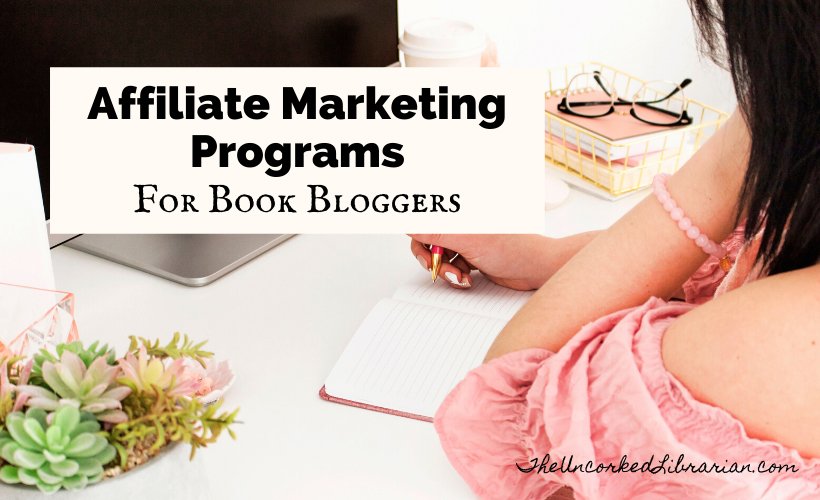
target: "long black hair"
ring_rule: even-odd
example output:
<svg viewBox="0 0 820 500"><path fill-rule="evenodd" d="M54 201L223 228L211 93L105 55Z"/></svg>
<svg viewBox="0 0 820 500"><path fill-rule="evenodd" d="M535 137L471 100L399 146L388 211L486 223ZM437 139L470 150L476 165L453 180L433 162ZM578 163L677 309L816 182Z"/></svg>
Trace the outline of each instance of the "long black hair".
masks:
<svg viewBox="0 0 820 500"><path fill-rule="evenodd" d="M750 130L751 146L748 166L741 190L738 213L746 213L745 237L748 241L762 229L761 245L757 258L769 275L814 265L820 258L820 29L820 0L689 0L700 35L700 47L711 59L731 72L740 109Z"/></svg>

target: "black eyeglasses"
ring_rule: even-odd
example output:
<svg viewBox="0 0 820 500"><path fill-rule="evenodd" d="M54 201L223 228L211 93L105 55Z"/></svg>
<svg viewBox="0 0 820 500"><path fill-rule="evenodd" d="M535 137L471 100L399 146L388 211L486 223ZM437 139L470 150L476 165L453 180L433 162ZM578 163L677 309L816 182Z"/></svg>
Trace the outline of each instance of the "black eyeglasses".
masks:
<svg viewBox="0 0 820 500"><path fill-rule="evenodd" d="M565 95L558 106L558 110L564 113L581 117L594 118L606 116L616 112L616 106L631 106L629 114L636 119L648 124L667 127L692 124L692 120L687 112L687 102L682 90L691 83L691 79L685 79L679 84L668 81L652 81L644 83L634 95L631 101L618 97L612 85L597 71L590 73L581 73L571 79Z"/></svg>

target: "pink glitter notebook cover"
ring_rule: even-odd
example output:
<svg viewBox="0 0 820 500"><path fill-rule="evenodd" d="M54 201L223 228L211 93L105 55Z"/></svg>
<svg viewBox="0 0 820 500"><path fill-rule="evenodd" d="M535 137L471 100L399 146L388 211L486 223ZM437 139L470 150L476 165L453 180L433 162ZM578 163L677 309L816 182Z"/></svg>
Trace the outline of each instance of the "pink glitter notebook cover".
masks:
<svg viewBox="0 0 820 500"><path fill-rule="evenodd" d="M388 414L428 422L433 422L433 418L424 416L377 406L336 397L331 395L326 392L325 386L322 386L319 392L319 396L324 400L349 406Z"/></svg>

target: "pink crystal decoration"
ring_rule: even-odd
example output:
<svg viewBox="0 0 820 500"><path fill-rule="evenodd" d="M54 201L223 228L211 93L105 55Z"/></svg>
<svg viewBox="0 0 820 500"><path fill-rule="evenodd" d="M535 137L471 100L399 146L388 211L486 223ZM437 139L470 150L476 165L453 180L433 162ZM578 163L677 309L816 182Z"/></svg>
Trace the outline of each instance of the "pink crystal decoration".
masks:
<svg viewBox="0 0 820 500"><path fill-rule="evenodd" d="M65 342L70 342L78 339L77 327L74 317L74 295L67 292L41 289L0 283L0 354L31 356L42 347L51 346Z"/></svg>

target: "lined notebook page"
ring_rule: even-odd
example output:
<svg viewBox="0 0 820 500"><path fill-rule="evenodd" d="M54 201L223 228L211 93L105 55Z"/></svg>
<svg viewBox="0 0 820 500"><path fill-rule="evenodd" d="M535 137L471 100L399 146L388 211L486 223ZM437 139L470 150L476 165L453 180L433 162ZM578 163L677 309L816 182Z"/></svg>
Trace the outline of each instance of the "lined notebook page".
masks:
<svg viewBox="0 0 820 500"><path fill-rule="evenodd" d="M531 296L533 292L523 292L513 290L496 285L477 273L473 278L473 286L468 290L457 290L439 283L434 283L427 278L419 282L403 285L394 294L394 298L411 302L497 318L508 320L518 311Z"/></svg>
<svg viewBox="0 0 820 500"><path fill-rule="evenodd" d="M446 395L471 369L479 365L490 346L507 321L530 294L509 291L483 280L470 291L454 290L440 284L436 287L412 285L400 288L393 298L380 301L360 326L326 380L325 389L332 396L409 413L432 417ZM430 305L438 301L442 306ZM468 311L481 311L477 315Z"/></svg>

